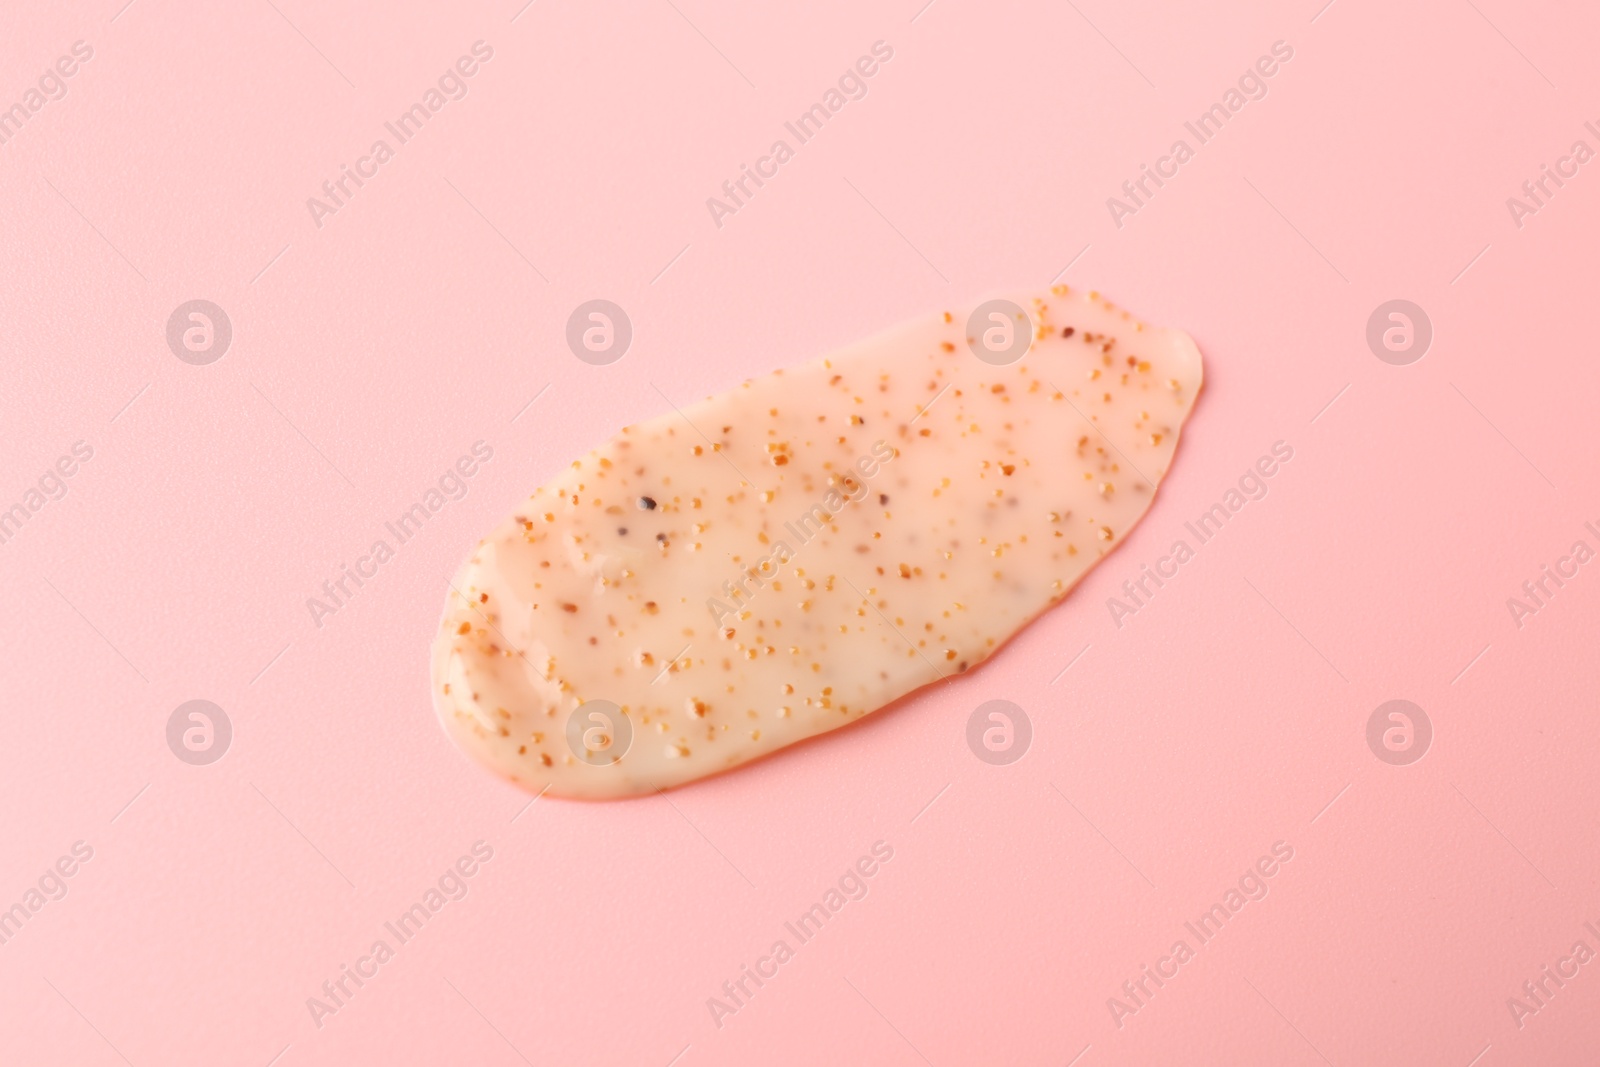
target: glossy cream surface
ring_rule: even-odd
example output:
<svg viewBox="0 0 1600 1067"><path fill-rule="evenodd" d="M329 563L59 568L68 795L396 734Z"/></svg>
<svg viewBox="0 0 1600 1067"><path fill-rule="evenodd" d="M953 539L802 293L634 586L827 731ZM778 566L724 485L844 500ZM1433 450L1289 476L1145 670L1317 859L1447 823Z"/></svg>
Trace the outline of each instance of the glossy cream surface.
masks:
<svg viewBox="0 0 1600 1067"><path fill-rule="evenodd" d="M432 655L433 698L444 729L473 759L533 792L594 799L647 793L728 769L869 714L910 691L976 667L1121 542L1150 505L1201 385L1201 358L1192 340L1181 331L1151 327L1094 294L1060 287L1008 298L1025 312L1031 348L1008 366L984 362L968 344L969 306L931 314L814 361L752 379L731 390L629 427L579 458L528 497L475 547L454 579Z"/></svg>

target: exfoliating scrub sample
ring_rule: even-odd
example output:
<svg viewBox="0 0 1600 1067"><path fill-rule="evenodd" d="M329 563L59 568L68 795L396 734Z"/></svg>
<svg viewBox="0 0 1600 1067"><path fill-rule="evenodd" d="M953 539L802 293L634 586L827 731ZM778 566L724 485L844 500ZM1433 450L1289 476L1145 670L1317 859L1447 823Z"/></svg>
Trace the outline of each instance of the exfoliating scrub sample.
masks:
<svg viewBox="0 0 1600 1067"><path fill-rule="evenodd" d="M1151 504L1202 382L1200 352L1182 331L1151 327L1092 293L1056 286L1048 292L932 314L806 364L765 374L723 393L628 427L558 472L476 545L454 579L432 654L433 698L444 729L473 759L532 792L591 799L635 795L705 777L854 721L915 690L973 669L1072 587L1127 535Z"/></svg>

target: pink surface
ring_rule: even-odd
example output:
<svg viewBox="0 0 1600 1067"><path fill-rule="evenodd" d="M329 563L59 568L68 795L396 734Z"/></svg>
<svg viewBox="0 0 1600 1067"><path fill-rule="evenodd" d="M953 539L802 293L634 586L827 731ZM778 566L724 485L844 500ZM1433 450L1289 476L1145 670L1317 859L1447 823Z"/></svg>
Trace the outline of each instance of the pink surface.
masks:
<svg viewBox="0 0 1600 1067"><path fill-rule="evenodd" d="M1600 563L1587 562L1535 613L1516 620L1506 602L1580 541L1600 550L1592 317L1600 180L1592 161L1519 220L1505 201L1594 132L1596 10L1578 3L1268 4L819 4L478 2L365 9L290 1L105 0L0 11L0 107L18 101L80 40L94 51L0 146L0 505L28 512L0 549L6 679L0 907L23 908L0 952L0 1062L23 1064L1080 1064L1591 1064L1600 1054L1600 824L1597 813ZM450 574L476 537L567 460L621 425L922 313L1056 278L1193 333L1206 355L1207 386L1156 506L1125 545L987 666L846 731L667 797L597 806L527 798L468 764L433 721L425 658ZM705 204L880 39L895 51L854 99L719 228ZM338 611L314 624L307 603L480 440L494 456ZM1294 458L1120 628L1107 605L1280 440ZM1251 100L1120 228L1105 201L1160 156L1278 40L1294 49ZM320 228L306 204L480 40L494 53ZM632 348L609 367L581 363L563 340L571 310L594 297L618 302L634 324ZM1391 366L1367 347L1368 316L1392 298L1425 308L1435 336L1421 361ZM1034 736L1021 761L991 766L967 747L967 718L993 698L1025 708ZM1390 699L1414 701L1433 725L1425 759L1395 766L1368 748L1367 720ZM220 361L192 366L167 346L168 317L195 298L225 309L233 339ZM167 746L173 709L198 698L222 707L233 731L223 759L193 766ZM880 840L894 856L803 946L784 930ZM385 929L481 841L493 853L412 939L402 945ZM1206 944L1186 930L1278 843L1294 852ZM381 938L394 954L332 1015L306 1005ZM707 1005L782 938L794 955L731 1016ZM1122 990L1183 939L1193 956L1138 1002ZM68 478L27 494L78 441L93 452Z"/></svg>

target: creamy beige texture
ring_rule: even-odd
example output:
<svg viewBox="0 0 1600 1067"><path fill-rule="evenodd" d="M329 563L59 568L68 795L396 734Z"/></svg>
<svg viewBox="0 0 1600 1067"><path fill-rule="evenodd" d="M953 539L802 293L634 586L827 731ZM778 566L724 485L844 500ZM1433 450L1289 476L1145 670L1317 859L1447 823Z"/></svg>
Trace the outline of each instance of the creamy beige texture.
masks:
<svg viewBox="0 0 1600 1067"><path fill-rule="evenodd" d="M1010 298L1027 313L1032 349L1008 366L984 362L969 345L967 309L935 313L818 360L747 381L735 389L629 427L551 478L478 544L454 580L431 660L435 705L447 733L474 759L531 791L590 798L635 795L710 775L862 717L915 689L970 669L1073 586L1141 518L1169 464L1201 383L1201 356L1186 333L1149 327L1097 296L1058 286L1046 294Z"/></svg>

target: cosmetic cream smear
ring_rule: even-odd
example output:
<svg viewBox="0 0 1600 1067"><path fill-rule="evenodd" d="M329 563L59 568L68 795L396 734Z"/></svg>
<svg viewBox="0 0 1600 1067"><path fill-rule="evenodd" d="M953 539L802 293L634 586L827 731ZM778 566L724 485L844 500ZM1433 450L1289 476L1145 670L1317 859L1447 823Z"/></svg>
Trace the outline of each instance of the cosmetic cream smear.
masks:
<svg viewBox="0 0 1600 1067"><path fill-rule="evenodd" d="M818 360L753 379L722 394L628 427L560 472L479 543L454 579L431 659L435 703L446 732L473 758L530 791L590 799L635 795L705 777L863 717L912 691L972 669L1077 583L1141 519L1168 467L1202 380L1200 352L1185 332L1148 326L1098 296L1057 286L1044 295L999 300L914 321Z"/></svg>

